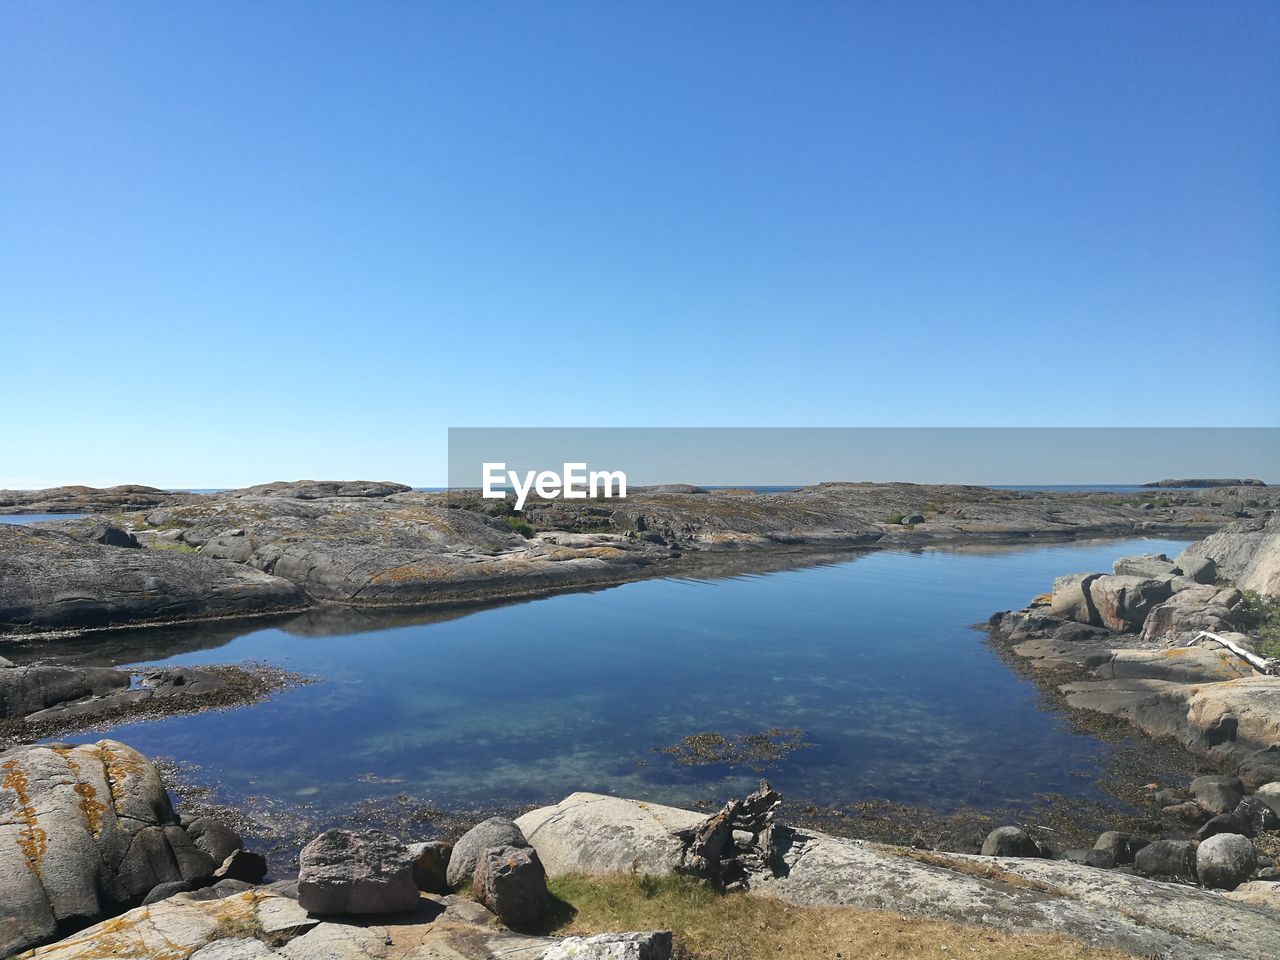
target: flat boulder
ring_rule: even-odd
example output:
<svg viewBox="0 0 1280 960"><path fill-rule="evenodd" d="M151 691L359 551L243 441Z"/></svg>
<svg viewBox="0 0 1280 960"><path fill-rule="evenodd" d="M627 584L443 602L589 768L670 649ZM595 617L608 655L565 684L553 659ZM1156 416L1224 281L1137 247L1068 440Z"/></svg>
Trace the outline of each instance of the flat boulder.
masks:
<svg viewBox="0 0 1280 960"><path fill-rule="evenodd" d="M335 830L326 831L305 846L299 855L298 901L309 913L320 915L342 914L355 915L400 913L415 909L419 900L419 893L413 879L414 858L406 846L393 837L379 830Z"/></svg>
<svg viewBox="0 0 1280 960"><path fill-rule="evenodd" d="M1113 562L1113 573L1118 576L1131 576L1152 579L1171 577L1181 575L1181 570L1164 554L1147 554L1120 558Z"/></svg>
<svg viewBox="0 0 1280 960"><path fill-rule="evenodd" d="M1212 889L1233 889L1250 878L1257 867L1257 853L1253 842L1249 838L1235 834L1224 833L1211 837L1200 844L1196 852L1196 867L1201 884Z"/></svg>
<svg viewBox="0 0 1280 960"><path fill-rule="evenodd" d="M536 851L530 847L501 846L486 848L479 856L473 876L473 891L478 901L489 909L508 926L518 927L531 925L539 919L546 909L548 898L546 874Z"/></svg>
<svg viewBox="0 0 1280 960"><path fill-rule="evenodd" d="M1044 853L1038 843L1023 830L1015 826L1003 826L991 831L983 842L980 852L982 856L997 857L1043 857Z"/></svg>
<svg viewBox="0 0 1280 960"><path fill-rule="evenodd" d="M528 847L529 843L517 823L507 818L492 817L475 826L461 837L454 845L451 852L446 875L448 885L454 889L472 881L478 860L483 851L492 847Z"/></svg>
<svg viewBox="0 0 1280 960"><path fill-rule="evenodd" d="M0 670L0 719L22 718L52 707L89 698L105 696L127 690L131 682L130 675L123 671L105 667L86 667L47 665L28 665Z"/></svg>

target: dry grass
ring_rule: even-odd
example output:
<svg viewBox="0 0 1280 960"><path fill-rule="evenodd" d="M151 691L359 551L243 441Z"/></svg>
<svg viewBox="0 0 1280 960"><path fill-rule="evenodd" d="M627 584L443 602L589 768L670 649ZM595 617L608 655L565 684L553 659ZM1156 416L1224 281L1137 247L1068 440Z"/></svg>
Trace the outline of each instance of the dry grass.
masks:
<svg viewBox="0 0 1280 960"><path fill-rule="evenodd" d="M830 907L798 907L773 898L744 894L719 895L688 878L610 877L568 876L551 881L552 891L564 904L556 934L587 934L620 930L671 929L675 935L678 960L818 960L822 958L918 958L932 960L987 958L1006 960L1119 960L1127 955L1116 951L1093 949L1059 934L1010 933L923 919L911 919L883 911Z"/></svg>

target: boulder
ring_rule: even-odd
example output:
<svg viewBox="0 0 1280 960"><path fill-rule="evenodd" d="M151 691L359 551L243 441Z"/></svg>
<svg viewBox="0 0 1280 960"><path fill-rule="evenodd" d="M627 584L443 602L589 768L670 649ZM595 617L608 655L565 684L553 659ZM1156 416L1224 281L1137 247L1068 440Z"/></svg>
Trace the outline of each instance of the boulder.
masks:
<svg viewBox="0 0 1280 960"><path fill-rule="evenodd" d="M159 885L179 882L204 883L212 876L214 865L178 824L167 793L154 767L139 753L116 741L102 740L94 744L25 746L0 753L0 957L48 939L59 925L82 924L139 902Z"/></svg>
<svg viewBox="0 0 1280 960"><path fill-rule="evenodd" d="M1036 841L1020 828L1013 826L1004 826L991 831L985 839L980 850L982 856L1009 857L1043 857L1043 853Z"/></svg>
<svg viewBox="0 0 1280 960"><path fill-rule="evenodd" d="M117 527L104 523L97 523L85 532L84 539L107 546L129 548L139 548L139 542L133 534Z"/></svg>
<svg viewBox="0 0 1280 960"><path fill-rule="evenodd" d="M235 852L243 847L243 840L237 833L218 820L208 817L199 817L186 824L186 829L193 842L211 858L214 863L221 864Z"/></svg>
<svg viewBox="0 0 1280 960"><path fill-rule="evenodd" d="M164 900L179 893L191 892L196 887L189 881L178 880L161 884L152 889L142 900L142 905L146 906Z"/></svg>
<svg viewBox="0 0 1280 960"><path fill-rule="evenodd" d="M319 915L334 914L356 915L398 913L415 909L419 900L419 893L413 881L414 858L404 844L382 831L374 830L353 831L336 829L327 831L306 845L299 856L298 901L308 912Z"/></svg>
<svg viewBox="0 0 1280 960"><path fill-rule="evenodd" d="M1260 785L1252 796L1252 797L1266 804L1280 817L1280 781L1276 781Z"/></svg>
<svg viewBox="0 0 1280 960"><path fill-rule="evenodd" d="M1224 776L1202 776L1194 779L1190 785L1190 793L1199 805L1212 814L1225 814L1234 811L1244 796L1244 786L1240 778Z"/></svg>
<svg viewBox="0 0 1280 960"><path fill-rule="evenodd" d="M1094 850L1103 852L1109 855L1115 864L1127 864L1132 863L1137 852L1148 845L1150 841L1138 835L1121 831L1106 831L1100 835L1095 843Z"/></svg>
<svg viewBox="0 0 1280 960"><path fill-rule="evenodd" d="M1134 860L1134 868L1142 875L1153 877L1167 878L1192 882L1197 880L1197 858L1196 845L1189 840L1156 840L1138 851Z"/></svg>
<svg viewBox="0 0 1280 960"><path fill-rule="evenodd" d="M1235 834L1253 838L1255 833L1249 821L1233 813L1216 815L1209 819L1196 833L1196 839L1202 841L1210 837L1221 834Z"/></svg>
<svg viewBox="0 0 1280 960"><path fill-rule="evenodd" d="M213 874L217 880L232 880L250 884L260 883L266 875L268 869L266 860L261 854L240 849L229 854Z"/></svg>
<svg viewBox="0 0 1280 960"><path fill-rule="evenodd" d="M1072 574L1059 577L1054 580L1050 602L1050 611L1053 615L1077 622L1097 626L1102 625L1090 595L1090 585L1104 574L1095 573L1086 574Z"/></svg>
<svg viewBox="0 0 1280 960"><path fill-rule="evenodd" d="M529 844L519 826L508 818L492 817L469 830L453 845L447 870L448 885L454 889L471 881L481 852L491 847L527 847Z"/></svg>
<svg viewBox="0 0 1280 960"><path fill-rule="evenodd" d="M1179 559L1183 576L1199 584L1214 584L1217 576L1216 562L1210 557L1189 557L1184 553Z"/></svg>
<svg viewBox="0 0 1280 960"><path fill-rule="evenodd" d="M1203 885L1212 889L1233 889L1250 878L1257 866L1257 855L1255 846L1249 838L1235 834L1224 833L1213 836L1201 843L1196 853L1196 867L1200 881Z"/></svg>
<svg viewBox="0 0 1280 960"><path fill-rule="evenodd" d="M1199 824L1209 819L1211 815L1198 804L1193 801L1186 801L1162 807L1162 814L1192 824Z"/></svg>
<svg viewBox="0 0 1280 960"><path fill-rule="evenodd" d="M479 856L473 876L474 894L478 900L509 926L527 926L537 921L546 908L548 895L545 871L536 851L530 847L501 846L485 848Z"/></svg>
<svg viewBox="0 0 1280 960"><path fill-rule="evenodd" d="M1104 628L1092 626L1086 623L1068 622L1055 630L1052 635L1053 639L1068 643L1078 643L1096 640L1108 636L1109 632Z"/></svg>
<svg viewBox="0 0 1280 960"><path fill-rule="evenodd" d="M1120 558L1113 562L1113 573L1118 576L1130 576L1148 579L1156 579L1177 576L1182 572L1165 554L1149 554Z"/></svg>
<svg viewBox="0 0 1280 960"><path fill-rule="evenodd" d="M1100 869L1111 869L1117 866L1116 860L1111 852L1098 849L1076 848L1065 851L1062 856L1063 860L1074 863L1091 866Z"/></svg>
<svg viewBox="0 0 1280 960"><path fill-rule="evenodd" d="M1251 831L1247 836L1255 836L1263 831L1280 829L1280 816L1264 799L1252 795L1244 797L1233 813L1234 816L1249 824Z"/></svg>
<svg viewBox="0 0 1280 960"><path fill-rule="evenodd" d="M453 845L440 841L430 841L425 843L410 844L409 849L414 858L413 876L415 884L420 891L441 895L447 895L449 891L447 872Z"/></svg>
<svg viewBox="0 0 1280 960"><path fill-rule="evenodd" d="M1168 581L1132 576L1107 576L1103 575L1090 582L1088 589L1097 617L1096 624L1117 632L1129 632L1141 629L1148 613L1157 605L1172 596L1172 590Z"/></svg>

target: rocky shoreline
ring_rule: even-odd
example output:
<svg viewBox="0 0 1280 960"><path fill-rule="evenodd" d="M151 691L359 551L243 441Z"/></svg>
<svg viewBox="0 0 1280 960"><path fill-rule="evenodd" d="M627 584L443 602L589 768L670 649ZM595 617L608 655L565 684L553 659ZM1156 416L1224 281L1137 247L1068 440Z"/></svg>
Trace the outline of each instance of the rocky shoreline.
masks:
<svg viewBox="0 0 1280 960"><path fill-rule="evenodd" d="M1203 536L1238 518L1265 518L1280 505L1280 491L1245 486L1132 495L1000 490L979 487L900 484L826 483L784 493L701 490L695 487L654 488L617 501L532 501L518 514L509 501L482 500L472 492L422 493L397 483L304 481L263 485L211 495L173 494L137 487L0 493L0 510L90 510L89 518L0 527L0 636L58 635L105 628L261 615L331 606L428 608L507 600L654 576L698 574L739 560L777 562L778 558L844 550L1134 535Z"/></svg>

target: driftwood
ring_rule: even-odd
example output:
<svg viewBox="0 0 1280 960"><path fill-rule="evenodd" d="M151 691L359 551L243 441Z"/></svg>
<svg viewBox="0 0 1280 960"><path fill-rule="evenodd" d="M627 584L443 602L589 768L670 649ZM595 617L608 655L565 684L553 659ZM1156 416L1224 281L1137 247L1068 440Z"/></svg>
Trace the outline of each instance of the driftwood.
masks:
<svg viewBox="0 0 1280 960"><path fill-rule="evenodd" d="M1241 647L1234 642L1220 635L1207 631L1200 631L1187 646L1192 646L1198 643L1203 637L1219 643L1243 659L1261 673L1269 675L1280 675L1280 659L1274 658L1264 658Z"/></svg>
<svg viewBox="0 0 1280 960"><path fill-rule="evenodd" d="M722 889L746 889L750 874L765 871L776 874L781 862L781 851L777 842L774 812L784 798L771 788L767 780L762 780L759 789L742 800L732 800L720 811L697 826L676 833L685 846L678 872L703 878Z"/></svg>

